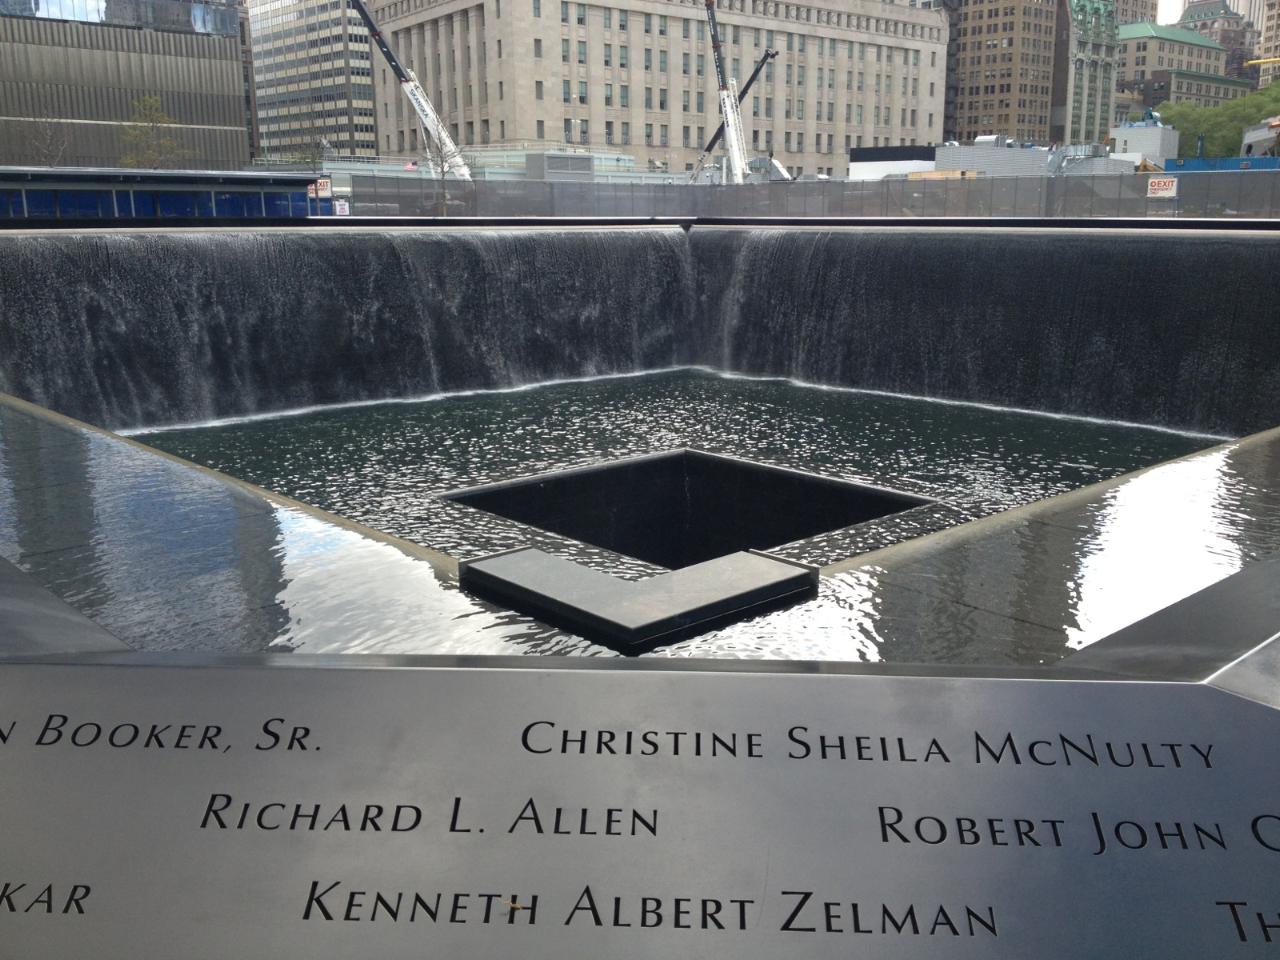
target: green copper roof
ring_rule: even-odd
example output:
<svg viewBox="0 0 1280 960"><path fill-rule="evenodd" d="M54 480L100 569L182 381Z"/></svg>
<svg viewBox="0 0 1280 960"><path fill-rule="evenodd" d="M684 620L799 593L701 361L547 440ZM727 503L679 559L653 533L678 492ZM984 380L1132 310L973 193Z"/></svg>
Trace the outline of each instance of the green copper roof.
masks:
<svg viewBox="0 0 1280 960"><path fill-rule="evenodd" d="M1225 0L1199 0L1199 2L1192 2L1187 6L1178 22L1183 23L1195 22L1220 17L1239 17L1240 15L1233 10Z"/></svg>
<svg viewBox="0 0 1280 960"><path fill-rule="evenodd" d="M1220 44L1194 31L1167 26L1162 26L1152 23L1142 22L1121 25L1118 29L1118 36L1120 43L1130 40L1150 38L1199 46L1217 50L1225 50Z"/></svg>
<svg viewBox="0 0 1280 960"><path fill-rule="evenodd" d="M1186 70L1169 69L1171 77L1218 84L1230 87L1238 87L1252 89L1252 81ZM1157 72L1161 69L1156 67Z"/></svg>
<svg viewBox="0 0 1280 960"><path fill-rule="evenodd" d="M1114 22L1116 11L1114 0L1066 0L1073 19L1079 20L1083 18L1087 20L1096 19L1097 23L1102 24Z"/></svg>

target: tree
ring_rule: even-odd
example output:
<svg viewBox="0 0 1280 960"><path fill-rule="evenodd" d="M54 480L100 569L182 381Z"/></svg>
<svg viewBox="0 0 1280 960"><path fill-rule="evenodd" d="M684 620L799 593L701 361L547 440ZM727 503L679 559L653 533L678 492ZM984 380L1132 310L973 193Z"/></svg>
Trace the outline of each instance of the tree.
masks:
<svg viewBox="0 0 1280 960"><path fill-rule="evenodd" d="M31 154L41 166L57 166L61 163L70 145L70 141L65 124L46 118L36 121L34 132L29 145Z"/></svg>
<svg viewBox="0 0 1280 960"><path fill-rule="evenodd" d="M295 149L292 158L294 162L307 167L316 173L322 170L325 157L327 144L323 136L317 132L306 137L301 145Z"/></svg>
<svg viewBox="0 0 1280 960"><path fill-rule="evenodd" d="M312 114L304 123L300 117L297 122L303 125L301 142L296 146L289 147L289 153L282 158L290 163L301 165L319 174L324 168L324 161L333 155L333 145L330 145L324 123L318 115Z"/></svg>
<svg viewBox="0 0 1280 960"><path fill-rule="evenodd" d="M160 98L156 96L146 96L133 102L133 110L129 125L122 133L124 149L122 164L127 167L156 169L175 166L189 155L168 128L176 123L164 112Z"/></svg>
<svg viewBox="0 0 1280 960"><path fill-rule="evenodd" d="M1190 103L1165 103L1157 108L1165 124L1175 127L1180 133L1179 152L1180 157L1195 157L1198 137L1203 134L1205 138L1205 155L1210 157L1235 156L1239 154L1244 129L1280 113L1280 82L1247 96L1212 107L1200 107Z"/></svg>

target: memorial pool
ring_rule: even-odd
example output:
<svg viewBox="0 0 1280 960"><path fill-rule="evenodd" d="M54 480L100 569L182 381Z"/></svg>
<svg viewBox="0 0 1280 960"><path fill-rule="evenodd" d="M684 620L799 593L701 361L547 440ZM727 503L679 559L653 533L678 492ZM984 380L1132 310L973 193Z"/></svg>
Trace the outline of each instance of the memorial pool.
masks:
<svg viewBox="0 0 1280 960"><path fill-rule="evenodd" d="M462 488L685 447L900 491L934 501L902 513L782 544L753 544L789 558L821 567L1174 458L1212 444L1212 437L1140 426L734 376L682 368L643 375L554 383L513 391L479 392L416 401L327 408L140 434L137 438L156 447L462 561L529 545L624 578L653 576L661 567L441 498L442 494ZM762 628L776 638L794 628L795 641L770 644L775 656L813 655L812 636L798 626L843 606L844 581L827 577L816 601L686 641L698 654L719 653ZM875 656L873 641L859 658Z"/></svg>
<svg viewBox="0 0 1280 960"><path fill-rule="evenodd" d="M343 407L140 434L147 444L463 560L523 545L530 531L490 513L439 499L451 490L681 447L694 448L902 491L948 504L947 525L1025 504L1188 453L1214 443L1214 438L1146 427L797 384L777 379L749 379L690 369L538 386L520 390L462 394L421 401ZM820 565L842 559L841 537L830 535L791 549L789 554ZM624 575L636 565L600 551L584 552L566 541L555 545ZM939 525L914 512L911 522L900 523L897 540Z"/></svg>

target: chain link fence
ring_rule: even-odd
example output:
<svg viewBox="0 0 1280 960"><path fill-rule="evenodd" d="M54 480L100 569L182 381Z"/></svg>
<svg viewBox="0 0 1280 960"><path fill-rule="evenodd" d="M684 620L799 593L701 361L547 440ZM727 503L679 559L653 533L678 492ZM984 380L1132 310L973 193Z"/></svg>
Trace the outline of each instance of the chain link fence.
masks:
<svg viewBox="0 0 1280 960"><path fill-rule="evenodd" d="M982 177L970 179L785 182L731 186L570 181L480 181L466 183L370 173L352 175L351 213L358 216L573 217L1002 217L1140 218L1145 217L1280 218L1280 171L1180 172L1176 199L1147 199L1148 174L1045 177Z"/></svg>

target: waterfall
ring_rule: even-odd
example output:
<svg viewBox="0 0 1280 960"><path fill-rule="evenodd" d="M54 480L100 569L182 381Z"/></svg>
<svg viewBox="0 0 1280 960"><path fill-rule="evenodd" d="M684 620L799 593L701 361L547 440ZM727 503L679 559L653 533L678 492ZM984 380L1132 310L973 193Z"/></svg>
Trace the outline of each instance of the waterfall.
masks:
<svg viewBox="0 0 1280 960"><path fill-rule="evenodd" d="M916 229L912 230L693 229L691 238L700 309L695 339L714 366L737 371L870 389L1226 433L1245 433L1280 424L1280 342L1273 320L1280 312L1274 283L1277 240L1257 235L1096 230L1068 231Z"/></svg>
<svg viewBox="0 0 1280 960"><path fill-rule="evenodd" d="M576 230L326 230L0 234L0 389L82 419L114 428L196 421L343 401L368 400L695 364L746 373L1227 433L1243 433L1280 423L1280 338L1274 334L1276 240L1264 235L1191 231L717 228Z"/></svg>
<svg viewBox="0 0 1280 960"><path fill-rule="evenodd" d="M0 237L0 389L99 425L118 427L185 422L335 402L412 396L451 390L512 386L563 377L625 372L672 366L691 300L687 245L681 230L654 231L272 232L140 234L134 233Z"/></svg>

